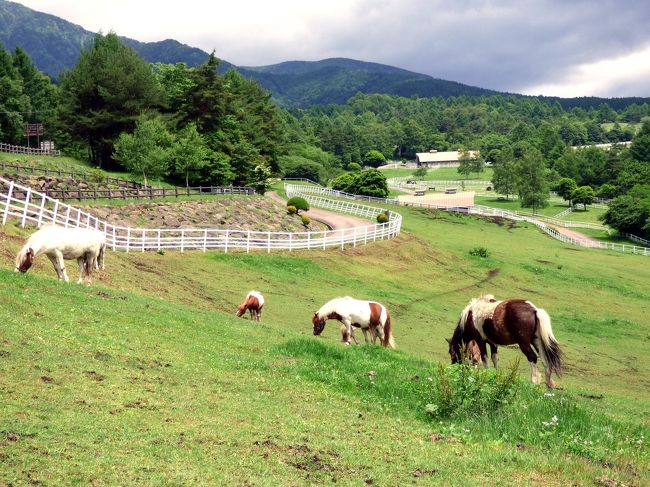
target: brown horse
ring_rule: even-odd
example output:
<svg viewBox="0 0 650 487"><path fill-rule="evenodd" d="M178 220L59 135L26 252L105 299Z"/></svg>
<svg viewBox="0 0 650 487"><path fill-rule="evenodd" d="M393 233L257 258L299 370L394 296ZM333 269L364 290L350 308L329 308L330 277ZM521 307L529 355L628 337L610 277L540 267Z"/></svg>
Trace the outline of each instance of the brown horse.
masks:
<svg viewBox="0 0 650 487"><path fill-rule="evenodd" d="M461 345L475 340L479 348L484 366L488 367L486 343L490 344L492 360L496 368L498 363L498 345L506 345L517 344L531 364L531 379L534 384L539 384L539 373L537 367L537 354L539 354L545 367L546 385L551 388L555 386L550 374L561 375L562 361L562 353L552 331L550 318L546 311L536 307L529 301L516 298L498 302L491 294L472 300L462 312L452 338L447 340L449 344L449 352L453 363L461 362Z"/></svg>
<svg viewBox="0 0 650 487"><path fill-rule="evenodd" d="M243 302L239 306L236 315L240 317L248 310L250 313L251 319L255 321L261 321L262 309L264 305L264 299L261 293L253 290L249 292Z"/></svg>

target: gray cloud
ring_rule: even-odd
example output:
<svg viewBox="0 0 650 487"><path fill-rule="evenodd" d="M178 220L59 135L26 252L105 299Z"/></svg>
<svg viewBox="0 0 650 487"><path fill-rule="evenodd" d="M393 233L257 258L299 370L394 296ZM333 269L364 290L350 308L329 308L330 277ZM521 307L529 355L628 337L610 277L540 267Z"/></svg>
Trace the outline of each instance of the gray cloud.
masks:
<svg viewBox="0 0 650 487"><path fill-rule="evenodd" d="M573 86L585 86L585 95L614 96L650 96L650 59L637 62L639 66L612 69L621 73L603 73L603 83L588 83L576 77L582 66L639 52L650 45L650 7L645 0L331 0L327 3L292 0L240 0L235 3L203 3L198 0L186 0L183 6L172 0L158 0L155 9L125 0L99 0L90 7L86 0L22 0L29 6L61 16L95 30L100 26L140 40L158 40L169 37L210 51L214 48L218 56L239 65L264 65L289 60L315 60L331 57L345 57L388 64L440 78L503 91L526 92L542 87L560 94ZM128 3L130 9L144 9L149 20L142 24L139 15L122 15ZM589 76L599 75L587 69Z"/></svg>

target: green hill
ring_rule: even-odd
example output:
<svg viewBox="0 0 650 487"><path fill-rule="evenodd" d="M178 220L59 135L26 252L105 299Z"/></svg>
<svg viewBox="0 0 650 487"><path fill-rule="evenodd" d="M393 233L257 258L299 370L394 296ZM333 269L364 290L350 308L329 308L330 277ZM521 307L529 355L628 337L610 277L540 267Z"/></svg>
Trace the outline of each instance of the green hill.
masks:
<svg viewBox="0 0 650 487"><path fill-rule="evenodd" d="M63 70L74 66L81 50L91 45L95 34L77 25L58 17L33 10L14 2L0 0L0 42L6 49L12 50L18 45L27 52L39 70L53 78L57 78ZM146 43L123 37L124 42L138 52L142 58L150 62L160 62L169 63L184 62L191 66L204 62L209 54L201 50L180 43L174 40Z"/></svg>
<svg viewBox="0 0 650 487"><path fill-rule="evenodd" d="M650 358L643 351L650 329L646 318L650 275L647 258L572 247L557 242L525 224L503 225L493 221L402 207L405 231L398 239L342 250L272 254L212 253L110 253L96 283L90 288L56 282L49 262L41 258L27 276L13 274L13 255L27 233L11 224L0 229L0 386L5 403L0 410L0 472L5 483L292 485L296 484L399 485L408 483L530 485L645 485L650 481L649 418L647 408ZM528 385L528 364L520 364L521 380L509 385L502 373L503 393L493 387L495 374L441 366L449 361L446 341L468 299L486 291L501 297L526 297L551 313L555 333L566 354L566 370L555 392ZM310 316L326 299L345 294L380 300L390 307L399 350L349 346L340 345L338 324L329 322L322 337L312 337ZM260 289L267 299L263 323L234 318L235 307L250 289ZM522 356L516 348L501 349L504 368ZM457 413L441 417L435 412L445 404L458 404ZM489 258L473 257L468 253L476 244L488 248Z"/></svg>

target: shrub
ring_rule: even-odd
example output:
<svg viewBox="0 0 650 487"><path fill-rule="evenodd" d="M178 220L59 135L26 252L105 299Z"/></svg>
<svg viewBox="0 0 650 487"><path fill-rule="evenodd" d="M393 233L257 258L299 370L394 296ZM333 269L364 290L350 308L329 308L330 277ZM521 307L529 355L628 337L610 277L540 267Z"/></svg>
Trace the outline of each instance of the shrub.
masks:
<svg viewBox="0 0 650 487"><path fill-rule="evenodd" d="M376 218L377 222L381 224L383 223L387 223L389 221L389 217L387 216L385 212L382 212L378 214Z"/></svg>
<svg viewBox="0 0 650 487"><path fill-rule="evenodd" d="M350 164L349 162L347 169L351 172L361 172L362 168L358 163L352 162Z"/></svg>
<svg viewBox="0 0 650 487"><path fill-rule="evenodd" d="M288 205L287 208L288 214L292 215L297 213L297 211L298 211L296 207L292 205Z"/></svg>
<svg viewBox="0 0 650 487"><path fill-rule="evenodd" d="M485 258L489 257L489 251L487 248L483 247L473 247L469 252L470 255L476 257Z"/></svg>
<svg viewBox="0 0 650 487"><path fill-rule="evenodd" d="M90 170L89 179L90 181L97 184L101 184L105 182L105 178L104 174L101 169L97 168Z"/></svg>
<svg viewBox="0 0 650 487"><path fill-rule="evenodd" d="M287 207L289 206L293 206L295 207L297 211L303 210L304 211L308 211L310 207L309 204L304 198L295 196L289 199L287 203Z"/></svg>
<svg viewBox="0 0 650 487"><path fill-rule="evenodd" d="M477 416L492 413L505 404L516 391L519 361L517 360L507 369L500 369L486 370L479 367L464 365L445 366L440 364L437 370L435 383L429 403L424 407L428 416L441 419L454 417Z"/></svg>
<svg viewBox="0 0 650 487"><path fill-rule="evenodd" d="M419 178L426 176L427 172L427 168L423 166L419 166L413 173L413 176Z"/></svg>
<svg viewBox="0 0 650 487"><path fill-rule="evenodd" d="M311 220L310 219L307 215L301 215L301 220L304 227L307 228L310 224Z"/></svg>

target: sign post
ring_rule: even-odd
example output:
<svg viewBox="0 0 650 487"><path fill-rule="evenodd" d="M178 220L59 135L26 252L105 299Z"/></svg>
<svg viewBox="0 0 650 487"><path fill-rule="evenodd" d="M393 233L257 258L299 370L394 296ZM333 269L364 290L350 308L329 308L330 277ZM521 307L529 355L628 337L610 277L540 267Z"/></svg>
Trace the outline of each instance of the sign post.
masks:
<svg viewBox="0 0 650 487"><path fill-rule="evenodd" d="M24 125L24 135L27 139L27 146L30 147L30 137L37 136L37 144L40 148L40 136L42 136L44 132L44 127L42 123L28 123Z"/></svg>

